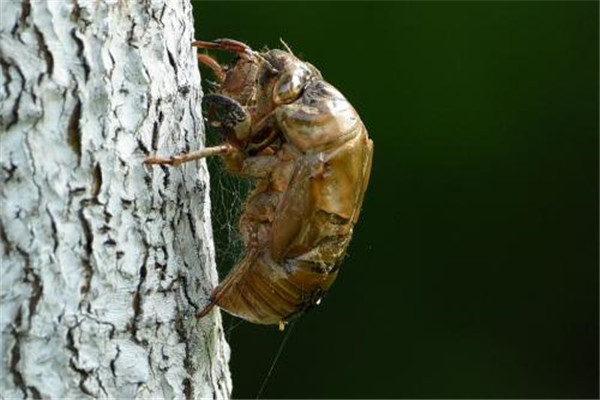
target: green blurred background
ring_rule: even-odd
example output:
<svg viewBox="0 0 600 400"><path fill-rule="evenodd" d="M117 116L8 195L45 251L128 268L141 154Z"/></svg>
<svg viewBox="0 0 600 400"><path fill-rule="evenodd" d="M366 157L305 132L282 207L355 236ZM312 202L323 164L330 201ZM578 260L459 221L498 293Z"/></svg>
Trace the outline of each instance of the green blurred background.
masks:
<svg viewBox="0 0 600 400"><path fill-rule="evenodd" d="M598 396L598 2L194 2L197 39L237 38L260 50L261 46L278 47L281 36L297 54L319 67L326 79L340 89L359 111L375 143L375 161L362 215L340 275L322 305L298 320L262 395L266 398L589 398ZM235 398L255 398L283 337L274 327L255 326L226 317L231 347ZM233 189L216 177L211 186L215 197L214 223L223 227ZM224 276L231 263L231 251L219 253L220 274ZM229 239L218 229L217 247L230 249Z"/></svg>

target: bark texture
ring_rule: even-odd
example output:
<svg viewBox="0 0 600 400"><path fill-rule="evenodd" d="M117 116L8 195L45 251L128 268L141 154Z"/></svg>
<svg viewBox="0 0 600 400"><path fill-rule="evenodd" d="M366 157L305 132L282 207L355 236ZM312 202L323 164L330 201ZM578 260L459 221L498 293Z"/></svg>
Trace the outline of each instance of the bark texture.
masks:
<svg viewBox="0 0 600 400"><path fill-rule="evenodd" d="M204 161L173 169L144 167L141 160L150 153L170 154L203 147L200 77L191 44L194 34L190 1L2 1L0 25L0 199L0 251L1 257L0 316L0 386L2 398L175 398L228 397L232 388L227 365L229 354L218 311L198 322L193 316L217 283L208 199L208 175Z"/></svg>

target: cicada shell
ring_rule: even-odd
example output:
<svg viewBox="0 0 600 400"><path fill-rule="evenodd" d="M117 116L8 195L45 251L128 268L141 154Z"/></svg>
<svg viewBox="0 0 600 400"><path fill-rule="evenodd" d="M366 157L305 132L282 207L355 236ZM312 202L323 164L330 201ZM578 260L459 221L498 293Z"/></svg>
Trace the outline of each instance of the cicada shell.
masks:
<svg viewBox="0 0 600 400"><path fill-rule="evenodd" d="M245 249L244 256L212 293L209 305L198 314L204 316L216 305L231 314L257 324L281 324L318 303L335 280L352 236L354 226L358 220L371 169L373 144L357 112L341 93L323 79L321 74L314 66L297 58L289 49L256 52L242 43L227 38L211 42L198 41L192 44L196 47L229 51L238 55L232 68L226 69L206 54L198 55L199 60L213 70L220 81L217 93L205 97L204 105L209 124L221 132L224 145L166 159L152 157L146 162L176 164L201 157L219 154L229 172L254 179L254 187L245 201L239 223L239 229Z"/></svg>

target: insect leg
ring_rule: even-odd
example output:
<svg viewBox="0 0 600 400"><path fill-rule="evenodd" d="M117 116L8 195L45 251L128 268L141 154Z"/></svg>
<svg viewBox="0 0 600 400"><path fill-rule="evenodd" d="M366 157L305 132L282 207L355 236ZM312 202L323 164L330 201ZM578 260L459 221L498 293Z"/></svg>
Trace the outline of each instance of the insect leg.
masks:
<svg viewBox="0 0 600 400"><path fill-rule="evenodd" d="M251 143L247 145L246 151L251 154L255 154L266 148L270 145L276 140L279 135L279 131L273 126L268 126L261 132L257 132L264 138L258 143Z"/></svg>
<svg viewBox="0 0 600 400"><path fill-rule="evenodd" d="M215 298L211 298L211 299L208 305L196 314L196 318L200 319L207 315L217 304L217 301L219 301Z"/></svg>
<svg viewBox="0 0 600 400"><path fill-rule="evenodd" d="M212 156L221 155L225 155L233 151L233 146L226 144L217 146L209 147L188 153L185 153L166 158L154 156L149 156L144 160L144 164L151 165L157 164L160 165L169 165L176 167L184 163Z"/></svg>
<svg viewBox="0 0 600 400"><path fill-rule="evenodd" d="M217 39L211 42L209 41L204 41L200 40L192 42L192 46L194 47L206 49L213 49L232 52L239 54L246 53L251 53L252 51L250 47L243 43L232 39Z"/></svg>
<svg viewBox="0 0 600 400"><path fill-rule="evenodd" d="M216 77L219 82L223 82L226 76L226 72L224 68L213 58L206 54L198 54L197 57L198 61L212 70Z"/></svg>
<svg viewBox="0 0 600 400"><path fill-rule="evenodd" d="M206 112L209 126L217 130L220 134L222 140L228 140L244 142L250 136L251 117L245 108L237 101L229 97L218 94L205 95L202 101L203 107Z"/></svg>

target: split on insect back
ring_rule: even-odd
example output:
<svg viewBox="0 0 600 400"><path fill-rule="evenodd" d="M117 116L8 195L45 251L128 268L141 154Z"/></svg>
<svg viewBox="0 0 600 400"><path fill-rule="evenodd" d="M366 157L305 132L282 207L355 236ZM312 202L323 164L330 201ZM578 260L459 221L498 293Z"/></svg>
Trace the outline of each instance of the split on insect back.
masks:
<svg viewBox="0 0 600 400"><path fill-rule="evenodd" d="M335 279L352 235L353 228L358 219L371 168L373 144L357 112L339 91L323 79L321 74L314 66L297 58L289 49L257 52L245 44L231 39L221 39L210 42L197 40L192 46L204 49L232 52L238 55L232 67L226 69L208 54L198 54L198 60L212 70L219 82L217 92L203 98L208 123L220 133L223 141L220 145L166 158L151 156L144 163L178 166L183 163L211 156L220 156L228 172L254 180L254 187L245 201L239 223L239 228L245 249L243 258L213 291L209 303L197 316L202 317L218 306L233 315L257 324L279 324L280 330L293 317L318 304Z"/></svg>

